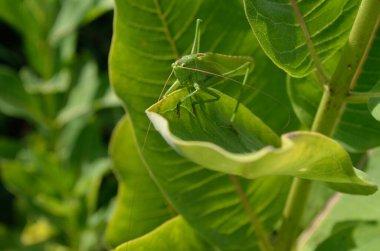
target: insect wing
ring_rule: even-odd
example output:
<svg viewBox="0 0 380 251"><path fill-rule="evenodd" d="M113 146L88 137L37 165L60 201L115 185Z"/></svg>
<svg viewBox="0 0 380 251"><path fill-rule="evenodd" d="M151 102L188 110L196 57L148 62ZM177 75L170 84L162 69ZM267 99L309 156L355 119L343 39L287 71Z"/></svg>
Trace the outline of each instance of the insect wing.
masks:
<svg viewBox="0 0 380 251"><path fill-rule="evenodd" d="M246 66L249 66L250 72L254 66L254 62L253 58L246 56L234 56L226 55L215 53L203 53L197 58L200 63L199 66L207 66L205 70L214 73L222 75L228 77L240 76L246 74Z"/></svg>

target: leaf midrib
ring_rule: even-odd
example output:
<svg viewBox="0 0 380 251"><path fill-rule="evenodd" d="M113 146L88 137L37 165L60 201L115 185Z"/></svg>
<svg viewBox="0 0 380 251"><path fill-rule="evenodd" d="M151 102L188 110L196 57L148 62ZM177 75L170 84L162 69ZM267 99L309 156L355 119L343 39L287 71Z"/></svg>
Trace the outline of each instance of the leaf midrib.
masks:
<svg viewBox="0 0 380 251"><path fill-rule="evenodd" d="M164 32L171 48L176 59L179 59L179 55L178 50L176 46L172 35L171 34L170 30L169 30L167 22L161 9L159 2L158 1L160 0L153 0L157 13L163 27Z"/></svg>

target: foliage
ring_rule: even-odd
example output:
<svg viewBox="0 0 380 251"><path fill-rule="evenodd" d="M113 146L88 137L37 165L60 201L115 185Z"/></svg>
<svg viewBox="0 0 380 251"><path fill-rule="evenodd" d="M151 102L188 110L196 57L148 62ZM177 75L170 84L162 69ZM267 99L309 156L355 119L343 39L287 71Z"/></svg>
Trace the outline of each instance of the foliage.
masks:
<svg viewBox="0 0 380 251"><path fill-rule="evenodd" d="M84 29L112 9L112 1L79 1L60 1L56 0L20 1L0 0L0 16L3 33L0 50L0 118L1 122L0 147L1 194L2 198L10 192L13 196L1 202L0 243L0 250L101 250L103 245L102 238L105 226L113 205L114 181L110 171L112 165L107 156L106 132L120 116L119 104L108 85L106 69L99 67L90 44L80 48L81 41L92 33L85 33ZM103 40L105 44L109 43L110 37ZM108 30L112 22L107 22ZM12 43L13 49L6 47ZM102 56L99 50L97 56Z"/></svg>

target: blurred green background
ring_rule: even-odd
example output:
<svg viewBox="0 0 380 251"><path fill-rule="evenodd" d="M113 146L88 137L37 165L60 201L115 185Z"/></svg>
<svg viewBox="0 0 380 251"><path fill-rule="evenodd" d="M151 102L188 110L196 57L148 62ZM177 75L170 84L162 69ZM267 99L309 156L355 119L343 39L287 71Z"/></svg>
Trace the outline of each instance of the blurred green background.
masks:
<svg viewBox="0 0 380 251"><path fill-rule="evenodd" d="M113 207L117 188L117 182L111 171L111 163L107 156L107 147L112 129L123 114L120 104L110 88L107 72L108 53L112 35L113 0L0 0L0 200L0 250L107 250L102 240L103 233Z"/></svg>

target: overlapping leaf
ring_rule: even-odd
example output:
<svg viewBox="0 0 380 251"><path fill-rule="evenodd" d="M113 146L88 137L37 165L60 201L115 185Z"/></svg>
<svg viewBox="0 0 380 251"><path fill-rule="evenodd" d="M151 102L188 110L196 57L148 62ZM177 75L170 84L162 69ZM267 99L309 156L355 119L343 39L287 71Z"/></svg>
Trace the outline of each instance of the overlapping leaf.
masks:
<svg viewBox="0 0 380 251"><path fill-rule="evenodd" d="M134 251L155 250L159 251L176 250L186 251L201 250L211 250L209 251L216 250L200 238L186 222L181 216L177 216L177 217L165 223L155 230L148 234L135 240L126 243L117 247L114 251Z"/></svg>
<svg viewBox="0 0 380 251"><path fill-rule="evenodd" d="M320 134L305 132L295 132L283 135L281 145L277 135L252 113L242 105L239 109L233 123L229 121L236 105L235 100L214 90L221 97L218 101L201 105L201 108L192 110L192 105L180 104L184 109L177 110L177 104L188 93L186 89L182 89L168 96L147 110L148 115L155 127L170 145L181 154L195 162L210 169L251 179L271 175L289 175L307 179L317 180L327 182L330 186L339 191L356 194L371 194L377 190L375 185L368 180L363 172L352 167L350 156L338 143ZM207 94L195 94L202 99L207 99Z"/></svg>

